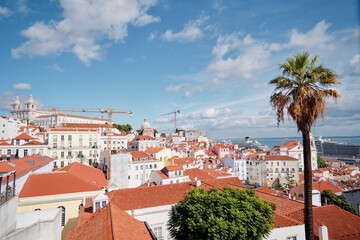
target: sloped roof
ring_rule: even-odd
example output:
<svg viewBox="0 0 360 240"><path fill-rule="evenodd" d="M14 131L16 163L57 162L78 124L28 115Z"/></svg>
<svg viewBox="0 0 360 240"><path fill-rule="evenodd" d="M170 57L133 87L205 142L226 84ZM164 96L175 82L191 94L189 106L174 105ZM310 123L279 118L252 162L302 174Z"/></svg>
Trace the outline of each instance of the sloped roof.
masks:
<svg viewBox="0 0 360 240"><path fill-rule="evenodd" d="M293 149L294 148L300 144L296 141L287 141L286 143L281 146L281 147L285 147L289 150Z"/></svg>
<svg viewBox="0 0 360 240"><path fill-rule="evenodd" d="M288 156L282 155L264 155L261 157L265 158L263 159L267 161L272 160L292 160L296 161L294 160L298 161L298 159Z"/></svg>
<svg viewBox="0 0 360 240"><path fill-rule="evenodd" d="M158 153L159 152L165 149L166 148L159 148L151 147L149 148L148 148L144 151L147 152Z"/></svg>
<svg viewBox="0 0 360 240"><path fill-rule="evenodd" d="M334 205L326 205L328 206L313 207L314 233L314 235L319 236L318 227L321 225L325 225L328 229L329 239L333 240L348 239L360 239L360 217L350 213ZM300 210L290 214L289 217L296 220L304 222L304 210Z"/></svg>
<svg viewBox="0 0 360 240"><path fill-rule="evenodd" d="M109 197L110 202L114 204L123 210L139 209L143 208L154 207L163 205L167 205L174 204L184 198L187 191L191 190L192 187L196 187L195 182L186 182L182 183L170 184L165 185L161 185L149 187L143 187L124 189L115 190L108 193L107 194ZM221 188L225 186L237 187L244 188L244 186L240 180L236 177L231 178L215 179L201 181L201 187L204 187L205 189L209 189L213 187Z"/></svg>
<svg viewBox="0 0 360 240"><path fill-rule="evenodd" d="M93 214L85 221L80 224L72 231L67 234L66 239L79 239L86 240L84 239L123 240L134 240L147 239L151 240L152 238L144 222L139 221L120 209L114 204L109 204L106 206L98 210ZM81 212L79 217L80 219L82 214L88 214L84 212Z"/></svg>
<svg viewBox="0 0 360 240"><path fill-rule="evenodd" d="M45 145L47 144L34 140L23 144L22 145L22 146L29 145Z"/></svg>
<svg viewBox="0 0 360 240"><path fill-rule="evenodd" d="M67 172L56 171L56 172L36 174L31 174L28 178L23 187L19 195L19 198L42 196L61 194L81 192L85 192L94 191L100 190L101 189L92 184Z"/></svg>
<svg viewBox="0 0 360 240"><path fill-rule="evenodd" d="M143 151L131 151L130 154L131 154L133 159L136 158L147 158L152 157L152 156Z"/></svg>
<svg viewBox="0 0 360 240"><path fill-rule="evenodd" d="M37 139L35 138L34 138L24 133L21 134L16 137L12 139L14 140L26 140Z"/></svg>
<svg viewBox="0 0 360 240"><path fill-rule="evenodd" d="M65 171L95 186L99 189L100 189L104 186L105 187L107 186L107 182L105 178L103 173L98 169L76 162L73 163L65 167L58 170L59 171Z"/></svg>

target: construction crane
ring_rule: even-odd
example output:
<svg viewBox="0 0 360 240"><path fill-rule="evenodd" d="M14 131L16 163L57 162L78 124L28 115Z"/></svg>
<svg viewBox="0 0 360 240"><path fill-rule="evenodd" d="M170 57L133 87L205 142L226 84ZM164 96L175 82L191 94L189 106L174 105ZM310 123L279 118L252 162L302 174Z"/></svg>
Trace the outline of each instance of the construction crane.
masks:
<svg viewBox="0 0 360 240"><path fill-rule="evenodd" d="M108 185L110 185L111 177L111 141L112 131L111 133L110 128L112 121L112 114L115 113L129 114L131 118L133 114L133 111L129 109L122 109L102 108L80 108L62 109L58 109L52 108L54 109L48 110L41 109L40 111L62 112L83 112L104 113L102 114L106 113L108 114L107 131L107 175Z"/></svg>
<svg viewBox="0 0 360 240"><path fill-rule="evenodd" d="M175 129L175 134L177 129L176 124L176 114L181 112L179 111L181 110L177 110L175 111L163 114L161 116L169 115L174 114Z"/></svg>

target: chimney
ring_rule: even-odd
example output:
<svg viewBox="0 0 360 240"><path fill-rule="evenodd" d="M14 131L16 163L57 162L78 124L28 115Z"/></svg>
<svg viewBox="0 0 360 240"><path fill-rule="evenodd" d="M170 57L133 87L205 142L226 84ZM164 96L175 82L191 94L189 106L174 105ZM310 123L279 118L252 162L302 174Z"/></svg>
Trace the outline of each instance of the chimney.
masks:
<svg viewBox="0 0 360 240"><path fill-rule="evenodd" d="M320 225L318 229L319 231L319 240L326 240L330 239L328 237L328 228L326 226Z"/></svg>
<svg viewBox="0 0 360 240"><path fill-rule="evenodd" d="M196 187L199 187L201 185L201 181L199 180L197 180L196 183Z"/></svg>
<svg viewBox="0 0 360 240"><path fill-rule="evenodd" d="M86 198L85 200L85 195L83 197L82 204L85 208Z"/></svg>

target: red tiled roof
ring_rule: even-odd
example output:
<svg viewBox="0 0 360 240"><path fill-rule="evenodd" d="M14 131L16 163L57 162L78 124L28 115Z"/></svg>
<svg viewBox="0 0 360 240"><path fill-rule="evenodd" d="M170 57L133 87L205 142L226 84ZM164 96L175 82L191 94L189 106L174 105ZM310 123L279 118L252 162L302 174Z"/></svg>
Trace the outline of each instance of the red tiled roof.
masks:
<svg viewBox="0 0 360 240"><path fill-rule="evenodd" d="M187 157L185 158L174 158L174 164L181 165L188 164L192 163L198 159L194 158Z"/></svg>
<svg viewBox="0 0 360 240"><path fill-rule="evenodd" d="M55 129L50 129L50 132L97 132L97 130L93 129L85 129L69 128L53 128Z"/></svg>
<svg viewBox="0 0 360 240"><path fill-rule="evenodd" d="M166 205L174 204L184 198L187 191L191 190L191 188L196 186L194 182L186 182L182 183L161 185L150 187L143 187L124 189L115 190L106 194L109 196L110 202L114 204L123 210L139 209L144 208ZM213 187L221 188L225 186L244 188L244 186L241 182L236 176L232 178L227 178L206 180L202 181L201 187L204 187L205 189L209 189Z"/></svg>
<svg viewBox="0 0 360 240"><path fill-rule="evenodd" d="M293 226L302 225L305 223L290 218L283 215L281 215L275 212L274 215L274 221L273 228L280 228Z"/></svg>
<svg viewBox="0 0 360 240"><path fill-rule="evenodd" d="M184 171L184 175L188 175L190 180L193 181L195 180L195 176L198 180L201 180L214 179L215 177L202 170L198 168L193 168L185 170Z"/></svg>
<svg viewBox="0 0 360 240"><path fill-rule="evenodd" d="M12 139L15 140L24 140L29 139L27 140L35 139L37 138L34 138L24 133L21 134L16 137Z"/></svg>
<svg viewBox="0 0 360 240"><path fill-rule="evenodd" d="M22 189L19 195L20 198L29 197L51 195L71 193L92 191L96 191L101 190L102 186L106 187L107 183L104 176L100 170L75 162L62 169L50 173L34 174L30 174Z"/></svg>
<svg viewBox="0 0 360 240"><path fill-rule="evenodd" d="M334 193L343 192L343 191L332 184L325 180L321 181L313 181L312 184L312 188L317 190L321 192L325 190L330 190ZM298 185L302 185L305 183L298 183Z"/></svg>
<svg viewBox="0 0 360 240"><path fill-rule="evenodd" d="M111 240L115 239L124 240L138 240L142 239L147 240L153 240L144 222L139 221L120 209L115 205L110 203L106 206L98 210L90 217L84 222L80 224L72 231L67 234L66 239L96 239Z"/></svg>
<svg viewBox="0 0 360 240"><path fill-rule="evenodd" d="M9 146L10 145L10 146L12 145L8 143L4 141L2 142L0 142L0 146Z"/></svg>
<svg viewBox="0 0 360 240"><path fill-rule="evenodd" d="M222 148L228 148L230 147L223 144L216 144L217 147Z"/></svg>
<svg viewBox="0 0 360 240"><path fill-rule="evenodd" d="M287 141L286 143L281 146L281 147L285 147L289 150L290 150L299 145L300 144L296 141Z"/></svg>
<svg viewBox="0 0 360 240"><path fill-rule="evenodd" d="M264 187L257 188L253 190L257 191L270 194L277 194L275 192L267 187L263 186Z"/></svg>
<svg viewBox="0 0 360 240"><path fill-rule="evenodd" d="M130 154L131 154L133 159L136 158L147 158L152 157L152 156L143 151L131 151Z"/></svg>
<svg viewBox="0 0 360 240"><path fill-rule="evenodd" d="M165 149L166 148L160 148L150 147L152 148L148 148L144 151L146 152L157 153Z"/></svg>
<svg viewBox="0 0 360 240"><path fill-rule="evenodd" d="M107 186L107 182L105 178L103 173L98 169L76 162L73 163L65 167L58 170L59 171L65 171L85 181L90 183L90 184L94 185L100 189L104 186L105 187Z"/></svg>
<svg viewBox="0 0 360 240"><path fill-rule="evenodd" d="M183 170L183 167L176 165L172 165L174 166L168 166L164 167L169 171L172 171Z"/></svg>
<svg viewBox="0 0 360 240"><path fill-rule="evenodd" d="M351 240L356 239L360 239L360 217L350 213L334 205L326 205L328 206L313 207L314 235L319 237L318 227L321 225L325 225L328 229L329 239L334 240L347 239ZM304 215L303 210L299 210L289 215L290 218L295 219L299 221L304 221Z"/></svg>
<svg viewBox="0 0 360 240"><path fill-rule="evenodd" d="M155 139L153 137L147 136L139 136L134 139L135 140L148 139Z"/></svg>
<svg viewBox="0 0 360 240"><path fill-rule="evenodd" d="M22 145L22 146L29 145L45 145L47 144L34 140L23 144Z"/></svg>
<svg viewBox="0 0 360 240"><path fill-rule="evenodd" d="M71 193L82 192L96 191L101 190L94 185L79 178L67 172L62 172L56 171L56 172L37 174L31 174L28 178L23 187L19 195L19 198L42 196Z"/></svg>

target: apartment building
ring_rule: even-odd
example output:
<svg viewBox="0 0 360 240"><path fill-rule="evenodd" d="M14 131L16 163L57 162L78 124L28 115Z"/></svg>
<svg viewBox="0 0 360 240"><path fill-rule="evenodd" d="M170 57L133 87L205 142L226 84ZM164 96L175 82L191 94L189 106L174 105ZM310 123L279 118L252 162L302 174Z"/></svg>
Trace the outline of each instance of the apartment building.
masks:
<svg viewBox="0 0 360 240"><path fill-rule="evenodd" d="M99 145L100 138L100 134L98 130L92 129L75 129L59 128L49 129L49 136L48 140L49 148L49 156L54 157L54 168L63 167L70 164L74 162L82 163L87 165L91 165L99 163L100 155L100 143Z"/></svg>

